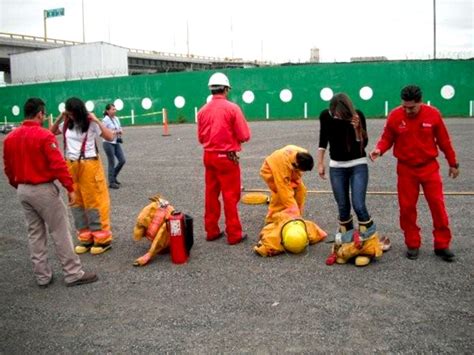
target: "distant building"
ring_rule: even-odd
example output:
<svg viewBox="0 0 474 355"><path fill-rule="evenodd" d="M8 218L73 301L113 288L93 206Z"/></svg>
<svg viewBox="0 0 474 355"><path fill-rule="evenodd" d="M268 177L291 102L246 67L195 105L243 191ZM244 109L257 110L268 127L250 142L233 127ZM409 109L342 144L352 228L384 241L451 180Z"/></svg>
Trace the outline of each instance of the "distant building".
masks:
<svg viewBox="0 0 474 355"><path fill-rule="evenodd" d="M81 44L37 51L14 54L10 55L11 75L11 82L14 84L69 80L117 76L128 76L128 63L127 59L128 49L102 42Z"/></svg>
<svg viewBox="0 0 474 355"><path fill-rule="evenodd" d="M319 48L311 48L310 62L313 63L319 63L320 61L320 57L319 50L320 52Z"/></svg>
<svg viewBox="0 0 474 355"><path fill-rule="evenodd" d="M352 62L359 62L376 61L386 61L388 60L387 57L383 56L371 56L367 57L351 57L350 60Z"/></svg>

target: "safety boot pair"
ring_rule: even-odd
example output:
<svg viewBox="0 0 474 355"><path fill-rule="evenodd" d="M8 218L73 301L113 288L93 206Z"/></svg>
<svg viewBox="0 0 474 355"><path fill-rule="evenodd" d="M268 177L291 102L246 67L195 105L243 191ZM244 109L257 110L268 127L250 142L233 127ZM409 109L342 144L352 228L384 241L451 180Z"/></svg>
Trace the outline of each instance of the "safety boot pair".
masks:
<svg viewBox="0 0 474 355"><path fill-rule="evenodd" d="M89 252L94 255L102 254L111 248L112 235L111 235L110 231L98 231L82 230L77 233L80 244L75 247L76 254L83 254Z"/></svg>

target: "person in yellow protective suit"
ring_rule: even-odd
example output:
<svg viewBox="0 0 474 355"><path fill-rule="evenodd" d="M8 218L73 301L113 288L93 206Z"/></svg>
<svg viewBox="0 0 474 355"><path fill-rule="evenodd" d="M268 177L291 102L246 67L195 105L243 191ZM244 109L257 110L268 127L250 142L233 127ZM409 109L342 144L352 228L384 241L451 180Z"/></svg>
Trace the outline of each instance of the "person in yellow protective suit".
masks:
<svg viewBox="0 0 474 355"><path fill-rule="evenodd" d="M134 229L133 236L136 241L141 240L144 236L151 242L151 246L148 252L134 261L133 266L144 266L150 262L157 254L166 250L170 244L170 237L166 226L166 222L174 211L174 207L167 201L158 194L150 198L152 202L142 209L137 219Z"/></svg>
<svg viewBox="0 0 474 355"><path fill-rule="evenodd" d="M287 251L297 254L305 250L307 245L315 244L324 239L328 234L315 223L311 221L302 219L301 217L295 217L285 211L273 213L271 222L266 224L260 233L260 238L256 246L254 246L254 251L261 256L274 256ZM289 241L286 237L292 238L286 234L288 226L289 227L297 230L297 240ZM306 235L305 236L307 239L301 248L300 231L301 227ZM289 244L290 241L294 243Z"/></svg>
<svg viewBox="0 0 474 355"><path fill-rule="evenodd" d="M265 221L266 224L274 221L274 215L279 212L284 211L289 216L294 218L301 217L303 214L305 200L307 191L302 179L303 172L312 170L314 164L313 157L303 148L293 145L288 145L275 151L269 156L265 160L260 170L260 175L271 191L271 197L267 215Z"/></svg>
<svg viewBox="0 0 474 355"><path fill-rule="evenodd" d="M115 134L110 130L92 113L88 112L82 100L73 97L68 99L65 104L65 110L50 129L55 134L62 133L66 160L69 171L73 179L76 198L71 207L78 239L80 244L75 247L76 254L81 254L89 251L93 254L101 254L111 248L112 236L110 221L110 200L104 172L95 140L99 136L107 140L113 140Z"/></svg>

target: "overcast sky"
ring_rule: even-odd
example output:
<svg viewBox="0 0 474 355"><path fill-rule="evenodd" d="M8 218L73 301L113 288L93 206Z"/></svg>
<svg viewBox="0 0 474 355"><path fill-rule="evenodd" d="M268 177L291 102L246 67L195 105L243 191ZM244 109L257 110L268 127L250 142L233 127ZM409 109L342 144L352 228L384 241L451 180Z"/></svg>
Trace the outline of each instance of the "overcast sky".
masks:
<svg viewBox="0 0 474 355"><path fill-rule="evenodd" d="M38 36L44 36L43 9L65 8L65 16L47 19L48 37L52 38L83 41L82 18L82 3L84 4L85 38L86 42L103 41L130 48L144 49L185 54L191 54L224 58L229 57L276 62L305 62L309 60L311 47L319 48L321 62L348 61L351 57L370 56L385 56L390 59L404 59L429 58L433 56L433 0L239 0L235 1L215 0L55 0L0 0L0 32L16 33ZM473 26L474 0L436 0L437 36L437 57L469 58L474 56L474 33Z"/></svg>

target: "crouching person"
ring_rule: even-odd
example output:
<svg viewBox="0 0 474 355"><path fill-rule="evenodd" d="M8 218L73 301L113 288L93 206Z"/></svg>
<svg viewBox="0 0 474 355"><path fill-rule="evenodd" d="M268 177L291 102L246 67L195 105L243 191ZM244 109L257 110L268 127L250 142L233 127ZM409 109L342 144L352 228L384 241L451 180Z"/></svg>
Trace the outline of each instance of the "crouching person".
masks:
<svg viewBox="0 0 474 355"><path fill-rule="evenodd" d="M303 148L293 145L288 145L275 151L266 158L260 170L260 175L271 191L271 197L265 223L271 223L274 219L274 214L283 211L287 214L296 218L303 215L306 196L306 188L302 179L303 172L312 170L314 163L312 156Z"/></svg>

